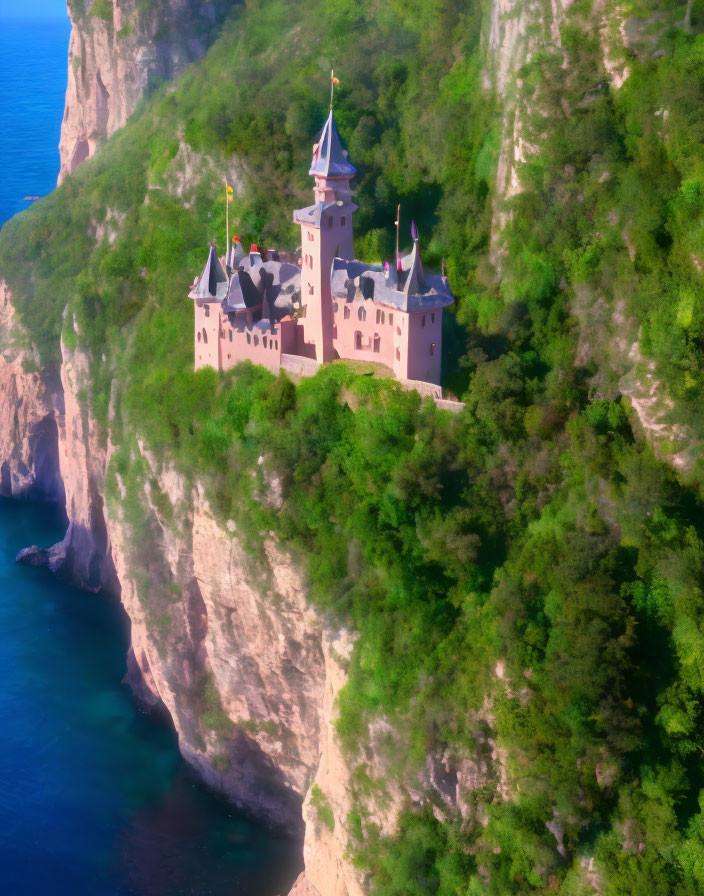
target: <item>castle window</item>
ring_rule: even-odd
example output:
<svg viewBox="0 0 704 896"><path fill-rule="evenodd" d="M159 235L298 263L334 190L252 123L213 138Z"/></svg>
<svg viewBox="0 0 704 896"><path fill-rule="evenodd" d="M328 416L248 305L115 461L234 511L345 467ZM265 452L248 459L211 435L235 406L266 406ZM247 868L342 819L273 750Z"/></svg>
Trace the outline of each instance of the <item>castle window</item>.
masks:
<svg viewBox="0 0 704 896"><path fill-rule="evenodd" d="M378 334L374 334L373 346L373 350L376 354L380 352L380 348L381 342L380 337Z"/></svg>
<svg viewBox="0 0 704 896"><path fill-rule="evenodd" d="M313 295L314 293L314 285L311 283L309 283L308 286L308 293L309 295Z"/></svg>
<svg viewBox="0 0 704 896"><path fill-rule="evenodd" d="M254 345L257 346L258 346L259 342L259 337L255 335L254 338Z"/></svg>
<svg viewBox="0 0 704 896"><path fill-rule="evenodd" d="M430 356L434 356L435 350L435 345L433 342L430 346L430 348L429 352Z"/></svg>
<svg viewBox="0 0 704 896"><path fill-rule="evenodd" d="M268 337L264 336L262 342L263 340L263 347L266 348L267 348L267 338Z"/></svg>
<svg viewBox="0 0 704 896"><path fill-rule="evenodd" d="M210 315L210 311L209 306L207 303L204 307L205 315L205 317L209 317Z"/></svg>
<svg viewBox="0 0 704 896"><path fill-rule="evenodd" d="M197 335L197 339L199 343L200 342L202 338L202 335L200 331L199 331Z"/></svg>
<svg viewBox="0 0 704 896"><path fill-rule="evenodd" d="M366 320L366 312L365 307L361 306L358 310L358 318L361 322Z"/></svg>
<svg viewBox="0 0 704 896"><path fill-rule="evenodd" d="M396 348L396 360L399 361L400 361L400 349L398 348Z"/></svg>
<svg viewBox="0 0 704 896"><path fill-rule="evenodd" d="M309 241L313 241L314 239L314 233L313 235L312 231L308 231L308 237Z"/></svg>
<svg viewBox="0 0 704 896"><path fill-rule="evenodd" d="M233 340L233 334L231 329L230 329L228 334L229 336L229 341L232 342Z"/></svg>
<svg viewBox="0 0 704 896"><path fill-rule="evenodd" d="M423 315L421 321L421 326L424 328L426 324L426 317L427 316Z"/></svg>
<svg viewBox="0 0 704 896"><path fill-rule="evenodd" d="M207 337L207 333L204 327L202 332L203 336L203 340L206 345L208 340Z"/></svg>
<svg viewBox="0 0 704 896"><path fill-rule="evenodd" d="M378 324L382 324L384 323L385 317L384 312L378 309L377 308L376 315L376 323Z"/></svg>
<svg viewBox="0 0 704 896"><path fill-rule="evenodd" d="M344 319L349 319L350 317L350 310L349 306L346 305L344 308Z"/></svg>
<svg viewBox="0 0 704 896"><path fill-rule="evenodd" d="M397 326L396 331L398 336L402 335L401 334L401 327L399 326Z"/></svg>
<svg viewBox="0 0 704 896"><path fill-rule="evenodd" d="M435 313L431 313L431 323L434 323L435 321Z"/></svg>
<svg viewBox="0 0 704 896"><path fill-rule="evenodd" d="M391 312L389 315L389 323L392 327L393 323L393 315Z"/></svg>
<svg viewBox="0 0 704 896"><path fill-rule="evenodd" d="M340 220L341 226L343 226L344 228L346 221L345 216L341 216L341 222Z"/></svg>
<svg viewBox="0 0 704 896"><path fill-rule="evenodd" d="M278 340L276 340L275 343L275 349L278 350Z"/></svg>
<svg viewBox="0 0 704 896"><path fill-rule="evenodd" d="M355 334L355 349L360 350L362 349L362 335L360 331L356 331Z"/></svg>
<svg viewBox="0 0 704 896"><path fill-rule="evenodd" d="M334 302L333 305L333 310L336 315L338 312L338 306L337 302Z"/></svg>
<svg viewBox="0 0 704 896"><path fill-rule="evenodd" d="M328 224L329 228L332 228L333 226L333 217L331 216L329 216L328 220Z"/></svg>

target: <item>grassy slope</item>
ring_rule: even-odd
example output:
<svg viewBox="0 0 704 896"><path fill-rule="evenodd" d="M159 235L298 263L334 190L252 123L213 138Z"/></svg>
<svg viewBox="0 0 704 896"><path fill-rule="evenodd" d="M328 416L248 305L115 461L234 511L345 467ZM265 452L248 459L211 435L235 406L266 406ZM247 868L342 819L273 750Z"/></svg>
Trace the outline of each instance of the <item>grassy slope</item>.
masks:
<svg viewBox="0 0 704 896"><path fill-rule="evenodd" d="M91 402L105 422L110 381L117 376L119 391L111 433L119 446L108 486L120 472L138 512L141 475L132 462L135 434L209 482L223 514L239 516L255 539L257 527L274 528L308 557L314 600L361 631L341 709L340 733L353 756L374 713L392 717L407 749L393 748L389 775L410 775L430 747L446 745L459 756L475 753L487 731L478 709L490 694L496 741L506 749L513 800L502 804L492 786L471 795L474 824L439 823L431 814L408 814L398 840L383 843L364 813L364 786L350 828L353 850L382 894L584 893L582 857L596 854L608 893L696 893L704 884L701 698L704 690L701 570L703 518L699 498L633 438L615 385L594 400L590 380L610 381L606 370L575 366L578 330L571 313L572 286L617 291L646 330L645 346L666 363L667 384L686 402L685 370L697 378L698 274L686 254L699 251L698 37L658 33L665 57L632 62L633 76L617 95L604 80L589 6L577 3L562 36L571 64L566 78L559 59L539 54L524 73L524 89L541 93L541 153L526 165L527 194L519 199L506 238L510 249L501 283L486 274L486 246L497 138L494 107L478 87L480 8L469 3L258 2L238 12L205 61L148 102L128 127L59 190L1 231L0 264L45 362L56 361L63 308L68 305L79 323L79 341L94 354ZM236 209L243 237L295 245L289 210L308 195L305 171L314 130L324 116L328 70L333 61L342 81L337 119L359 170L359 255L377 255L387 247L397 197L434 239L427 254L447 257L464 330L460 346L468 411L452 418L408 395L334 365L298 387L247 366L226 377L192 372L192 311L184 296L210 236L225 229L212 172L189 188L189 208L169 190L181 136L197 152L245 159L248 190ZM284 474L285 503L279 512L261 510L251 472L262 453ZM109 211L119 223L113 243L90 236ZM564 858L545 825L557 815L564 830ZM653 124L666 97L671 111L667 136ZM637 254L631 263L622 229L630 216ZM355 393L356 412L338 400L343 388ZM510 688L493 675L499 658ZM564 94L573 109L567 118L558 99Z"/></svg>

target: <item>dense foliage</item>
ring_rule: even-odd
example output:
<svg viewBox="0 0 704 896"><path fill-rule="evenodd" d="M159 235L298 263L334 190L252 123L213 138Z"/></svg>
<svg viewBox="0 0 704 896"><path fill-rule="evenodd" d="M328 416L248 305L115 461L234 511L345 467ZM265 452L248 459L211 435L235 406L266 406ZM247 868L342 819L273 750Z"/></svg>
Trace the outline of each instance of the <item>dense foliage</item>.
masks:
<svg viewBox="0 0 704 896"><path fill-rule="evenodd" d="M107 491L126 488L125 507L138 528L144 479L135 440L207 482L213 503L256 545L260 532L274 530L307 562L312 598L331 618L350 623L359 633L340 707L339 734L350 756L356 756L374 718L389 718L397 734L374 744L392 779L413 779L430 753L477 758L492 740L506 780L490 777L467 796L469 821L408 809L395 840L384 839L365 812L365 795L385 784L357 775L356 806L347 823L355 858L382 896L533 893L694 894L704 889L704 592L704 508L695 464L685 482L633 433L635 421L621 379L635 337L691 430L692 457L701 428L701 292L703 197L702 10L694 4L692 34L677 25L685 6L639 7L627 80L617 91L605 74L599 28L602 6L574 3L561 30L562 50L535 53L520 75L527 121L539 148L521 168L524 191L512 200L500 272L488 260L502 108L482 87L481 6L468 0L377 3L259 0L237 11L205 62L148 101L129 126L57 192L2 229L0 266L45 365L57 362L60 328L69 349L79 342L93 357L90 403L106 428L112 394L111 438L117 446ZM308 149L324 113L330 62L342 80L336 117L359 172L358 252L367 258L388 252L396 201L431 234L426 259L446 258L459 309L447 332L449 380L468 407L455 417L394 386L334 363L298 386L245 364L226 376L192 371L192 310L184 296L211 234L224 231L219 176L206 163L185 196L174 187L183 157L246 162L246 188L233 210L244 239L295 244L289 209L306 198ZM274 477L282 484L282 503L266 501ZM205 709L216 722L221 715L205 684ZM330 808L322 791L315 804L329 827ZM154 626L169 622L164 607L153 606ZM168 521L168 500L151 495Z"/></svg>

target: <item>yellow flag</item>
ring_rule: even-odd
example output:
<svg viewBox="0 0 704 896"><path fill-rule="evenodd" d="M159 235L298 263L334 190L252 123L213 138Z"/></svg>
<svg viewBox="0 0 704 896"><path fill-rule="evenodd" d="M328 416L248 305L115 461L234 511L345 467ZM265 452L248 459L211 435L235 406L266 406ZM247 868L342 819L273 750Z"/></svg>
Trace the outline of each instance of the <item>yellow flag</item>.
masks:
<svg viewBox="0 0 704 896"><path fill-rule="evenodd" d="M338 86L340 83L340 79L333 75L332 80L333 85Z"/></svg>

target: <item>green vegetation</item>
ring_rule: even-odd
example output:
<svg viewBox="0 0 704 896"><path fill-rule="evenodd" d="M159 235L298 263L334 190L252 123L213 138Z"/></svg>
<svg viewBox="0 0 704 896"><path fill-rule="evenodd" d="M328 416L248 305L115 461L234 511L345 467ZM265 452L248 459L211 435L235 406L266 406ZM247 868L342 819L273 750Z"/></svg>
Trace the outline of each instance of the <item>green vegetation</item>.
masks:
<svg viewBox="0 0 704 896"><path fill-rule="evenodd" d="M491 896L590 893L589 860L605 894L695 894L704 888L704 580L704 499L697 447L702 438L704 214L703 7L694 3L691 34L678 27L685 5L639 4L626 83L615 91L604 71L598 25L604 10L578 0L562 27L562 53L536 52L520 75L527 132L539 150L520 167L525 191L512 199L500 272L488 260L502 106L482 91L481 4L463 0L439 3L259 0L237 9L205 61L145 103L131 123L57 192L2 228L0 266L45 366L58 363L59 338L90 353L90 408L116 446L106 489L131 526L135 568L152 536L143 493L168 523L175 513L140 461L134 437L207 487L213 505L256 545L262 532L274 531L306 560L312 599L327 616L359 631L340 705L339 734L354 771L349 847L381 896ZM309 148L324 112L331 62L341 79L336 118L360 174L357 253L376 257L389 250L395 204L419 223L429 264L445 256L459 307L447 326L448 378L468 407L456 416L346 364L330 365L299 385L246 364L225 376L193 370L192 309L185 297L211 236L225 231L218 178L197 153L220 166L242 157L251 173L232 211L243 239L296 245L289 210L307 200ZM389 779L416 782L429 754L476 757L491 738L505 762L506 799L495 763L467 800L467 820L450 817L445 807L404 813L397 838L382 838L364 802L383 798L384 782L371 782L361 761L372 721L387 718L396 734L374 744ZM671 414L689 425L694 467L682 478L636 436L622 378L634 339L674 402ZM211 680L203 680L203 724L226 735L231 729ZM167 644L169 606L144 592L149 615ZM184 153L189 153L198 175L177 194ZM272 474L282 481L282 507L264 502ZM323 792L312 794L322 823L335 823Z"/></svg>
<svg viewBox="0 0 704 896"><path fill-rule="evenodd" d="M317 784L314 784L311 790L311 803L316 810L319 820L332 832L335 827L335 821L332 809L326 796Z"/></svg>

